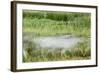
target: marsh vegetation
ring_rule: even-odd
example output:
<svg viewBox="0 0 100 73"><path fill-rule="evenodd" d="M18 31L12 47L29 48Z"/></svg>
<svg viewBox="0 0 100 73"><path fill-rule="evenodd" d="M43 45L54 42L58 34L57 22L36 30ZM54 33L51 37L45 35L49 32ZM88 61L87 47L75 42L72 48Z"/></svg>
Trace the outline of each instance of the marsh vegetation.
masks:
<svg viewBox="0 0 100 73"><path fill-rule="evenodd" d="M91 15L88 13L82 13L68 12L44 11L39 11L23 10L23 62L34 62L53 61L70 60L77 60L90 59L91 57L90 37L91 35L90 30L91 30L90 26L91 28ZM72 43L74 44L68 47L69 44L73 44ZM48 38L49 36L49 40ZM44 44L44 48L43 46ZM48 46L49 44L49 48ZM56 44L56 48L55 46ZM64 46L66 47L63 47Z"/></svg>

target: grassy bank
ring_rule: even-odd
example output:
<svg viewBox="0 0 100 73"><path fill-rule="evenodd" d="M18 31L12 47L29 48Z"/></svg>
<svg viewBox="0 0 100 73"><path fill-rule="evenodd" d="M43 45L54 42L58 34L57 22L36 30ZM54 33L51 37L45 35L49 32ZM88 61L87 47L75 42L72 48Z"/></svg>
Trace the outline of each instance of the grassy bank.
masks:
<svg viewBox="0 0 100 73"><path fill-rule="evenodd" d="M66 12L68 13L64 12L49 12L43 11L45 12L39 11L31 11L27 12L29 11L24 11L23 16L24 20L23 18L23 32L32 32L37 36L47 36L58 35L67 34L71 34L79 36L83 36L87 37L90 36L90 14L88 13L70 13Z"/></svg>
<svg viewBox="0 0 100 73"><path fill-rule="evenodd" d="M62 48L60 48L56 50L50 51L51 48L45 49L47 48L44 48L40 49L42 48L37 48L34 43L34 46L33 43L30 43L27 45L30 46L25 49L26 53L27 54L23 56L23 61L26 62L34 62L49 61L59 61L63 60L61 61L66 60L77 60L90 59L91 54L90 51L91 51L89 45L88 46L89 42L83 42L85 43L80 43L78 44L74 47L69 50L67 50L63 51Z"/></svg>

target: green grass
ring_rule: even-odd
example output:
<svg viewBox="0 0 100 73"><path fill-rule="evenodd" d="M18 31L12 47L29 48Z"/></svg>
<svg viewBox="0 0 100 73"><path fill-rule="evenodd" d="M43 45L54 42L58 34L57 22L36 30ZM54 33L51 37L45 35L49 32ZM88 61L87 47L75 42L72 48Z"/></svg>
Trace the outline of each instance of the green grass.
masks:
<svg viewBox="0 0 100 73"><path fill-rule="evenodd" d="M40 11L42 12L38 11L34 12L35 11L30 12L26 12L26 10L23 14L23 19L24 17L23 22L23 29L24 27L23 31L26 32L32 32L37 36L47 36L58 35L69 34L73 34L79 36L83 36L87 37L90 36L90 14L88 13L70 13L66 12L68 13L62 12L46 12L46 11L44 12ZM44 17L43 17L46 13L47 15Z"/></svg>
<svg viewBox="0 0 100 73"><path fill-rule="evenodd" d="M91 22L91 18L90 20L91 15L88 13L83 13L63 12L59 12L43 11L30 11L24 10L23 13L23 33L33 33L34 37L49 36L68 35L67 34L73 35L79 37L85 37L87 40L91 35L90 30L91 24L90 26ZM26 55L23 55L23 62L36 62L47 61L51 61L68 60L75 60L90 59L91 57L91 51L90 47L89 43L90 45L90 39L89 42L86 41L82 43L78 43L77 45L70 49L73 49L71 50L67 50L63 52L60 50L63 48L58 48L58 49L51 52L47 49L45 49L45 48L41 50L41 48L37 48L35 44L36 43L31 42L27 42L27 47L24 48L26 49L24 49L26 53ZM25 42L22 43L25 44ZM27 35L28 37L28 34Z"/></svg>
<svg viewBox="0 0 100 73"><path fill-rule="evenodd" d="M25 50L27 54L25 55L27 56L23 56L23 61L26 62L33 62L48 61L54 61L69 60L79 60L86 59L90 59L91 54L90 51L91 51L90 48L89 46L88 48L89 42L85 41L84 43L80 43L75 46L76 47L71 48L71 50L65 50L64 53L61 49L63 48L56 49L58 50L50 51L49 49L51 48L47 49L44 48L44 49L37 48L34 43L31 42L27 45L30 46L25 49Z"/></svg>

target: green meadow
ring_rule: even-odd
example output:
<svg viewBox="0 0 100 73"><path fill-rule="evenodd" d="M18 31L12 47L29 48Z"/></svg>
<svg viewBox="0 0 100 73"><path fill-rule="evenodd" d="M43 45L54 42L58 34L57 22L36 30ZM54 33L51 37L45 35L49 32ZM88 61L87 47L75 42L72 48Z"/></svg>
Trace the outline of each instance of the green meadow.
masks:
<svg viewBox="0 0 100 73"><path fill-rule="evenodd" d="M33 37L33 39L37 37L45 37L66 35L70 35L74 36L73 35L77 37L81 37L85 38L84 41L84 42L79 43L75 46L70 49L72 50L67 50L63 52L62 53L61 48L58 48L58 49L51 52L47 49L40 49L40 47L36 47L36 44L33 42L23 40L23 45L25 45L25 47L23 49L25 53L24 55L23 53L23 62L34 62L49 61L53 61L70 60L77 60L90 59L91 57L91 50L90 43L91 31L90 33L91 27L90 29L91 25L91 17L90 13L81 13L77 12L79 13L73 12L64 12L48 11L35 11L27 10L23 10L23 39L25 36L32 37Z"/></svg>

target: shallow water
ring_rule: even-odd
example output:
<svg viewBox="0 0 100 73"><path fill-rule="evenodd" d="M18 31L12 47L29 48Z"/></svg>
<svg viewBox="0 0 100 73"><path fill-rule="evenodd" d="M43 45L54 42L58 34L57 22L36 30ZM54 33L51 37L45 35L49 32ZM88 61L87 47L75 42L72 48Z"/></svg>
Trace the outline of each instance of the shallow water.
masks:
<svg viewBox="0 0 100 73"><path fill-rule="evenodd" d="M37 37L35 38L32 36L26 35L28 36L24 36L23 39L23 46L24 50L23 48L23 54L26 55L25 48L29 48L30 46L26 44L30 44L31 41L31 45L34 47L30 48L34 50L35 49L48 49L48 52L56 52L54 51L58 52L56 51L60 52L58 51L65 52L67 50L69 50L74 49L72 48L78 45L78 43L81 43L85 41L87 39L81 38L83 37L78 37L71 35L56 36L41 37Z"/></svg>
<svg viewBox="0 0 100 73"><path fill-rule="evenodd" d="M69 35L66 35L62 36L56 36L46 37L42 37L36 38L32 40L36 45L42 48L68 48L68 49L75 46L76 45L81 42L83 42L83 38L79 37L77 37Z"/></svg>

